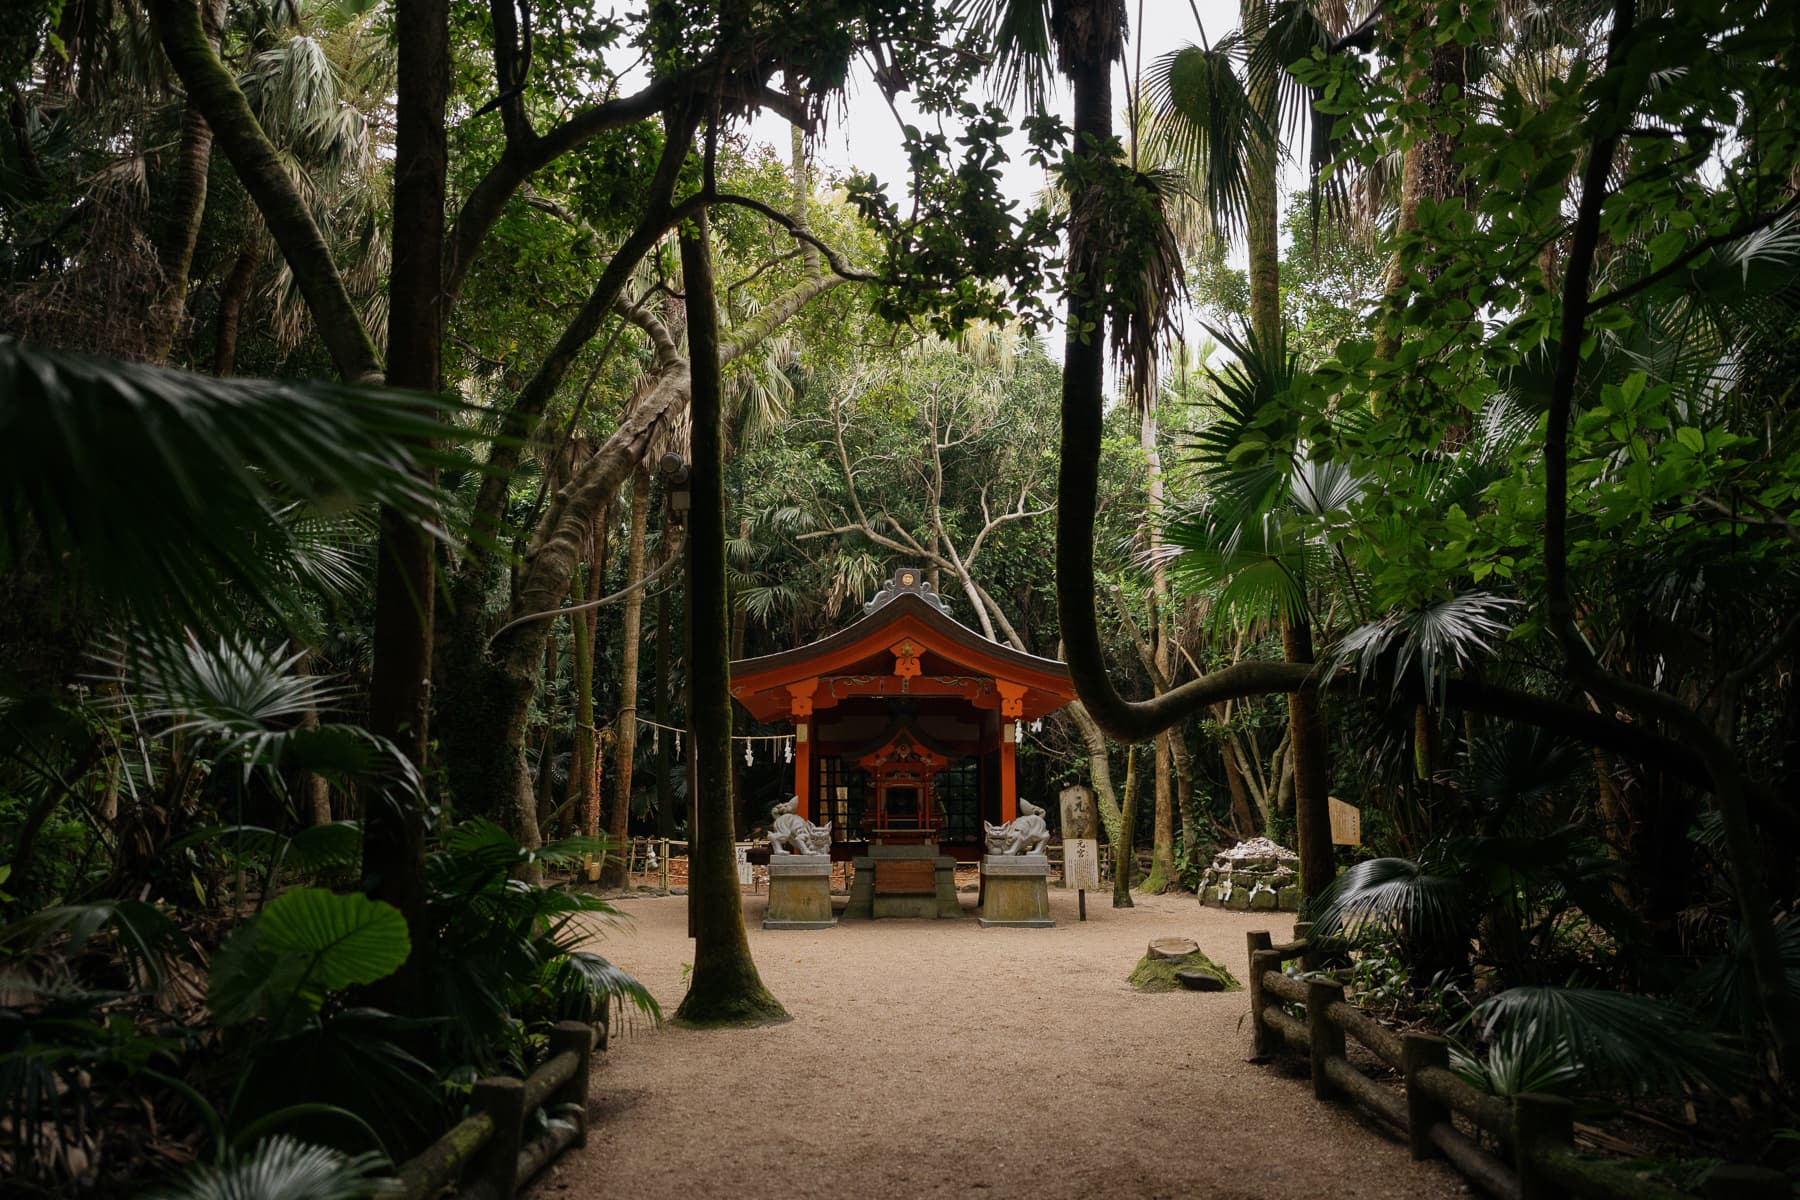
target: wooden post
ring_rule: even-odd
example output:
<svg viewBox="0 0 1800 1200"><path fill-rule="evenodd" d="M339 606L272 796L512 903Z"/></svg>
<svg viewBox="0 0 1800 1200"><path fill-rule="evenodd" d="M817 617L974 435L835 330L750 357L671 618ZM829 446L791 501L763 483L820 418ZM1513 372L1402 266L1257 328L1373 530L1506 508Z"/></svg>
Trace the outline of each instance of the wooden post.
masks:
<svg viewBox="0 0 1800 1200"><path fill-rule="evenodd" d="M1526 1093L1516 1097L1514 1103L1514 1163L1519 1183L1519 1200L1565 1200L1567 1193L1538 1166L1537 1155L1541 1149L1570 1147L1573 1140L1572 1102L1566 1098L1539 1093Z"/></svg>
<svg viewBox="0 0 1800 1200"><path fill-rule="evenodd" d="M794 762L794 793L798 800L797 815L811 821L811 747L808 721L800 720L795 723Z"/></svg>
<svg viewBox="0 0 1800 1200"><path fill-rule="evenodd" d="M1451 1119L1450 1108L1429 1094L1419 1083L1419 1075L1427 1067L1447 1068L1449 1061L1449 1042L1445 1039L1431 1034L1407 1033L1402 1036L1402 1062L1404 1071L1408 1137L1413 1158L1422 1160L1436 1156L1437 1150L1431 1139L1432 1128Z"/></svg>
<svg viewBox="0 0 1800 1200"><path fill-rule="evenodd" d="M1310 980L1308 984L1306 1007L1309 1033L1312 1085L1316 1099L1332 1099L1338 1093L1327 1073L1327 1063L1333 1057L1341 1059L1345 1057L1345 1033L1329 1017L1328 1011L1330 1004L1344 1000L1344 984L1329 980Z"/></svg>
<svg viewBox="0 0 1800 1200"><path fill-rule="evenodd" d="M661 839L660 876L661 890L666 894L669 887L669 864L668 860L670 844L670 839L666 838Z"/></svg>
<svg viewBox="0 0 1800 1200"><path fill-rule="evenodd" d="M1295 921L1293 928L1293 942L1305 944L1300 956L1303 970L1310 971L1318 969L1317 956L1311 948L1311 922Z"/></svg>
<svg viewBox="0 0 1800 1200"><path fill-rule="evenodd" d="M478 1175L490 1195L506 1200L513 1200L518 1186L518 1157L522 1148L525 1092L524 1081L515 1078L498 1077L480 1080L473 1087L471 1101L475 1110L489 1116L494 1124L494 1133L481 1155Z"/></svg>
<svg viewBox="0 0 1800 1200"><path fill-rule="evenodd" d="M590 1087L592 1054L596 1035L590 1025L577 1021L564 1021L556 1024L549 1033L549 1050L553 1056L572 1050L577 1055L578 1065L570 1079L552 1094L553 1101L574 1107L576 1131L574 1146L581 1147L587 1145L588 1131L587 1105Z"/></svg>
<svg viewBox="0 0 1800 1200"><path fill-rule="evenodd" d="M1247 935L1250 961L1248 989L1252 1008L1253 1043L1251 1056L1253 1060L1263 1060L1271 1056L1277 1048L1274 1036L1264 1020L1263 1011L1265 1004L1263 977L1266 971L1280 969L1279 955L1271 949L1270 935L1266 932L1252 932Z"/></svg>
<svg viewBox="0 0 1800 1200"><path fill-rule="evenodd" d="M999 753L1001 804L1001 823L1011 822L1017 818L1016 767L1016 746L1014 740L1015 720L1002 717Z"/></svg>

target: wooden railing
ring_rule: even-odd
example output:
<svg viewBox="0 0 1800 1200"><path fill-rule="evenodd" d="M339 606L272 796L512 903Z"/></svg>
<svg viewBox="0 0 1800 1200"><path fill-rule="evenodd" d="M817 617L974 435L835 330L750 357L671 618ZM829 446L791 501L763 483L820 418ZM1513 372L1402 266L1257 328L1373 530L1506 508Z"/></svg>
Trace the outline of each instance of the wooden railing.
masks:
<svg viewBox="0 0 1800 1200"><path fill-rule="evenodd" d="M1315 1098L1353 1101L1382 1118L1406 1139L1415 1159L1443 1157L1490 1196L1515 1200L1688 1200L1688 1193L1648 1180L1622 1164L1584 1157L1575 1151L1572 1105L1565 1097L1523 1094L1509 1100L1479 1091L1449 1069L1450 1044L1441 1037L1417 1033L1396 1034L1345 1001L1344 983L1319 970L1324 952L1299 922L1294 942L1276 946L1267 932L1249 932L1249 994L1253 1023L1253 1057L1270 1058L1285 1048L1309 1058ZM1792 1187L1784 1174L1752 1167L1719 1167L1708 1174L1705 1195L1738 1200L1790 1200ZM1349 1061L1346 1051L1349 1037L1403 1076L1402 1091L1377 1083ZM1299 959L1304 975L1286 975L1283 964Z"/></svg>
<svg viewBox="0 0 1800 1200"><path fill-rule="evenodd" d="M429 1200L451 1189L458 1200L513 1200L543 1168L569 1147L587 1144L586 1111L593 1053L608 1046L608 1029L605 1021L596 1026L574 1021L558 1023L550 1033L550 1058L523 1080L504 1076L476 1082L471 1097L472 1113L398 1171L399 1186L383 1195L408 1200ZM524 1121L533 1111L546 1105L567 1106L571 1120L553 1119L544 1134L530 1142L524 1142Z"/></svg>

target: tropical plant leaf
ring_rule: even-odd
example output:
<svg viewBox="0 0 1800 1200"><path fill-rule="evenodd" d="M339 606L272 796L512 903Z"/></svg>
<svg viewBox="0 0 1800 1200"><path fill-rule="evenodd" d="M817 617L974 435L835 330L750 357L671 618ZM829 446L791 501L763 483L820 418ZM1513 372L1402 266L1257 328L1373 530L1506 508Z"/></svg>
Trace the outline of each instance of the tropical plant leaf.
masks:
<svg viewBox="0 0 1800 1200"><path fill-rule="evenodd" d="M386 1166L385 1158L374 1153L351 1157L329 1147L307 1144L281 1134L259 1142L248 1151L229 1154L222 1163L192 1166L178 1181L151 1194L151 1200L362 1200L373 1191Z"/></svg>
<svg viewBox="0 0 1800 1200"><path fill-rule="evenodd" d="M1748 1079L1750 1060L1700 1024L1690 1009L1650 997L1605 990L1568 987L1520 987L1506 990L1480 1003L1467 1020L1482 1038L1491 1041L1507 1030L1522 1054L1532 1045L1559 1046L1582 1086L1593 1090L1616 1088L1640 1094L1671 1094L1696 1085L1728 1093Z"/></svg>
<svg viewBox="0 0 1800 1200"><path fill-rule="evenodd" d="M432 443L471 437L448 422L456 406L414 394L313 383L216 378L39 348L0 336L0 569L10 568L33 549L65 564L54 576L66 596L82 595L107 612L165 632L195 622L236 620L240 595L293 624L305 624L304 599L287 575L270 565L293 539L287 514L295 503L321 514L385 505L435 529L441 500L421 469Z"/></svg>
<svg viewBox="0 0 1800 1200"><path fill-rule="evenodd" d="M1390 672L1390 691L1397 695L1412 675L1421 686L1429 704L1441 708L1451 671L1466 669L1477 657L1493 652L1495 641L1511 630L1499 615L1519 602L1487 592L1468 592L1412 609L1397 611L1348 631L1327 656L1333 673L1355 662L1364 680L1383 672Z"/></svg>
<svg viewBox="0 0 1800 1200"><path fill-rule="evenodd" d="M411 947L405 919L395 907L358 892L340 893L309 887L289 890L270 902L258 920L259 945L266 951L308 959L310 978L329 991L374 982L394 972L407 960Z"/></svg>
<svg viewBox="0 0 1800 1200"><path fill-rule="evenodd" d="M1396 858L1380 858L1354 864L1316 899L1312 910L1314 932L1360 938L1373 934L1390 937L1413 946L1450 947L1469 944L1476 918L1465 886L1460 879L1431 874L1414 861Z"/></svg>
<svg viewBox="0 0 1800 1200"><path fill-rule="evenodd" d="M1726 952L1708 960L1689 982L1684 992L1714 1027L1729 1030L1745 1037L1755 1036L1761 1021L1761 1007L1757 999L1751 948L1740 924L1734 921L1728 928ZM1789 919L1777 928L1776 935L1785 988L1790 1006L1800 1005L1800 921Z"/></svg>

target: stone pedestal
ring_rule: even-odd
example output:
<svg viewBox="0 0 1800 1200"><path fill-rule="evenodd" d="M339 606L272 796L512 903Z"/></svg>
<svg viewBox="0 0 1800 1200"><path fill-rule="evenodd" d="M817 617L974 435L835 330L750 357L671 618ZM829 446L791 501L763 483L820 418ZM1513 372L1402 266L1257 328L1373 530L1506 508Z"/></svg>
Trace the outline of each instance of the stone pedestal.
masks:
<svg viewBox="0 0 1800 1200"><path fill-rule="evenodd" d="M852 860L853 874L849 900L844 913L845 918L960 918L963 914L955 889L954 858L939 854L934 845L872 845L869 856Z"/></svg>
<svg viewBox="0 0 1800 1200"><path fill-rule="evenodd" d="M835 926L830 894L831 861L829 854L773 854L768 862L769 898L763 928L770 930L820 929Z"/></svg>
<svg viewBox="0 0 1800 1200"><path fill-rule="evenodd" d="M980 921L982 927L1010 927L1047 928L1055 925L1049 914L1048 887L1049 861L1043 853L1020 855L985 855L982 861L983 889L982 915Z"/></svg>

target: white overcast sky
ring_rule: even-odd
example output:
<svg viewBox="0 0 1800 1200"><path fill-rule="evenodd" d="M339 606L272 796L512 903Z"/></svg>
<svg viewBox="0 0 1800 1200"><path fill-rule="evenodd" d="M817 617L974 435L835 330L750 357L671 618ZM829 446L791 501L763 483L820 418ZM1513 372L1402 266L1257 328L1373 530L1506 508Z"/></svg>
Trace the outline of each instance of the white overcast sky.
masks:
<svg viewBox="0 0 1800 1200"><path fill-rule="evenodd" d="M886 184L896 200L903 195L909 172L897 121L863 65L853 71L844 117L836 118L814 146L819 164L847 175L852 169L867 172ZM1156 58L1185 45L1201 43L1194 10L1205 23L1204 34L1209 44L1237 28L1240 0L1142 0L1140 28L1138 0L1130 0L1131 41L1127 48L1127 62L1135 75L1138 52L1146 70ZM1006 165L1005 192L1016 200L1027 203L1044 185L1042 174L1025 159L1025 139L1015 135L1011 162ZM752 123L749 134L754 141L765 141L785 150L788 140L787 125L778 117L765 112ZM895 104L906 119L924 128L930 128L903 93ZM1055 97L1065 121L1071 119L1067 89L1060 89ZM1114 92L1122 110L1126 90L1122 76L1115 81Z"/></svg>
<svg viewBox="0 0 1800 1200"><path fill-rule="evenodd" d="M885 184L901 208L911 173L895 116L870 78L866 62L853 68L843 113L832 112L829 126L812 144L815 160L825 172L847 175L856 170L870 174ZM1135 77L1140 64L1146 71L1157 58L1186 45L1202 43L1202 21L1205 44L1213 44L1237 28L1241 0L1127 0L1131 27L1125 63ZM1009 150L1012 160L1005 167L1003 190L1023 210L1046 184L1041 172L1026 160L1026 140L1015 132ZM768 142L785 157L791 128L780 117L763 112L747 130L751 142ZM1285 192L1305 185L1304 150L1291 142L1283 180ZM931 120L921 116L904 93L895 102L904 119L927 129ZM1123 99L1128 92L1122 72L1114 86L1115 99L1121 106L1117 127L1123 128ZM1067 89L1060 89L1053 95L1065 121L1071 119ZM1060 334L1048 331L1044 341L1051 354L1060 357ZM1240 267L1246 261L1242 245L1234 245L1229 258ZM616 15L633 7L617 0L609 6ZM641 64L624 82L628 89L644 82L630 77L642 71Z"/></svg>

